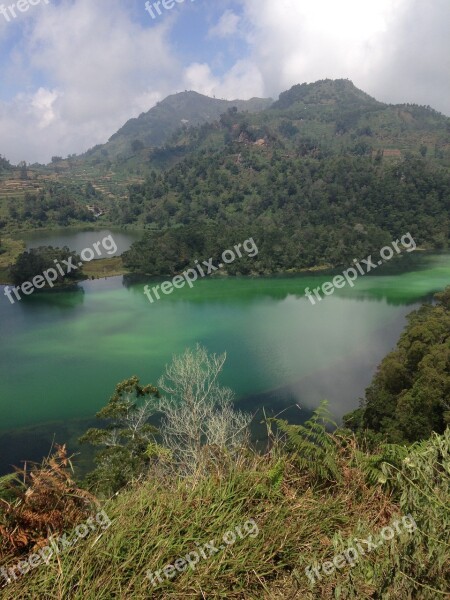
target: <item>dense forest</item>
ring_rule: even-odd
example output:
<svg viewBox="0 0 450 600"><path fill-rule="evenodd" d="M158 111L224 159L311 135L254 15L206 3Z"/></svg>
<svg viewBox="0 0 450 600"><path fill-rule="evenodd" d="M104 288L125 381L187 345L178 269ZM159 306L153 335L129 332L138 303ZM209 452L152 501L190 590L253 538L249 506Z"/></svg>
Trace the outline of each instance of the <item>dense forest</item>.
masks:
<svg viewBox="0 0 450 600"><path fill-rule="evenodd" d="M19 286L26 282L31 281L37 276L41 275L48 270L52 271L51 276L52 283L51 287L55 287L59 288L73 285L84 278L80 264L80 256L73 252L68 247L56 248L48 246L33 248L20 254L16 261L9 270L12 281L15 285ZM48 289L48 283L43 282L42 288ZM59 269L55 268L59 264Z"/></svg>
<svg viewBox="0 0 450 600"><path fill-rule="evenodd" d="M298 85L281 94L278 101L267 107L267 102L256 99L249 104L223 105L224 113L217 119L220 102L188 92L169 97L138 119L129 122L108 142L117 149L109 153L108 146L31 171L27 176L40 190L0 203L0 227L8 231L23 228L97 222L161 231L169 228L196 224L252 225L279 230L286 227L287 233L281 244L289 252L289 240L294 232L302 231L307 253L301 265L346 261L354 230L373 240L369 228L396 236L406 233L414 222L417 231L411 232L419 243L442 249L449 240L448 213L450 150L450 120L430 108L413 105L388 105L377 101L358 89L348 80L325 80L310 84ZM198 125L197 116L189 123L177 128L185 115L198 115L213 102L213 119ZM149 144L162 115L173 122L162 139L158 128L159 147ZM103 214L97 220L86 205L99 205ZM334 249L331 258L325 257L324 237ZM335 225L336 235L330 238L330 224Z"/></svg>
<svg viewBox="0 0 450 600"><path fill-rule="evenodd" d="M375 159L363 157L335 157L321 160L310 157L291 159L275 153L270 160L264 160L256 151L242 151L238 165L223 153L213 156L206 155L184 162L167 173L151 176L144 186L134 186L130 191L130 201L122 206L118 220L129 223L145 222L154 225L157 231L149 233L128 252L124 259L130 269L152 274L166 274L175 272L199 256L213 256L251 235L260 247L260 253L252 268L257 273L302 269L319 265L333 266L349 263L353 258L367 256L409 231L421 247L442 249L447 247L450 233L450 173L419 158L409 158L399 164L385 167ZM239 264L240 273L248 273L249 266Z"/></svg>
<svg viewBox="0 0 450 600"><path fill-rule="evenodd" d="M389 354L382 362L367 393L362 408L347 416L345 420L348 426L355 430L368 430L382 434L388 441L398 443L409 443L429 438L432 432L443 433L450 423L450 287L444 292L436 295L435 305L426 304L409 316L409 323L401 338L395 351Z"/></svg>
<svg viewBox="0 0 450 600"><path fill-rule="evenodd" d="M100 199L92 186L66 186L57 183L53 183L37 193L26 193L21 203L17 203L13 200L8 201L8 217L13 222L20 223L22 228L31 227L66 226L72 223L91 223L95 221L94 215L81 202L96 202ZM6 219L3 224L6 225Z"/></svg>

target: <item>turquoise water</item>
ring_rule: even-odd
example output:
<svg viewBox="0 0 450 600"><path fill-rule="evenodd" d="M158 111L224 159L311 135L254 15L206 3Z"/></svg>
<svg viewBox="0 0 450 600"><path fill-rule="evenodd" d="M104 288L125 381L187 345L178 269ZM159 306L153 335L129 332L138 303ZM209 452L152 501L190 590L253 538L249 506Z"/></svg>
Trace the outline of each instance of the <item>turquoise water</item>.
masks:
<svg viewBox="0 0 450 600"><path fill-rule="evenodd" d="M450 255L419 256L416 263L401 264L393 271L359 278L354 288L346 287L314 306L304 296L305 287L314 287L329 279L331 275L261 278L211 278L198 281L193 289L181 289L151 305L143 293L143 283L124 287L122 277L86 282L76 291L31 296L11 306L0 287L0 330L2 342L0 349L0 428L3 432L39 426L41 435L70 429L70 424L91 418L110 396L116 383L135 374L145 383L155 383L172 356L199 342L214 352L227 352L228 357L222 380L234 390L241 407L254 410L263 404L278 410L298 403L303 411L311 410L325 396L337 418L356 407L379 362L395 345L408 313L432 293L450 284Z"/></svg>

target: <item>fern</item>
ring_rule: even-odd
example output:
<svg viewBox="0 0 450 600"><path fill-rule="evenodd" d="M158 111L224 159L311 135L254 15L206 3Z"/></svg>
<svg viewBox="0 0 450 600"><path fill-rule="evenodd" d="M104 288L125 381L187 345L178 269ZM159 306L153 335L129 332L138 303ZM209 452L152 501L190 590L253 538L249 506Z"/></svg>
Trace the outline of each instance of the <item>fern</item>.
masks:
<svg viewBox="0 0 450 600"><path fill-rule="evenodd" d="M17 494L15 490L18 485L21 485L21 481L17 473L13 473L0 477L0 500L4 500L6 502L11 502L16 498Z"/></svg>
<svg viewBox="0 0 450 600"><path fill-rule="evenodd" d="M338 447L336 439L327 432L327 426L336 427L336 423L332 420L328 407L328 403L324 401L314 412L311 418L302 425L291 425L287 421L278 419L269 419L285 436L288 450L294 453L296 462L300 469L308 471L321 483L342 481L342 476L338 462Z"/></svg>
<svg viewBox="0 0 450 600"><path fill-rule="evenodd" d="M275 491L278 492L281 488L284 478L285 465L283 461L279 460L268 472L268 476L271 488Z"/></svg>
<svg viewBox="0 0 450 600"><path fill-rule="evenodd" d="M371 485L382 484L387 484L390 488L392 485L392 480L387 473L387 467L392 466L392 467L401 468L402 463L411 449L407 447L396 444L385 444L381 446L380 454L368 454L359 450L355 451L356 462L358 466L365 474L367 482Z"/></svg>

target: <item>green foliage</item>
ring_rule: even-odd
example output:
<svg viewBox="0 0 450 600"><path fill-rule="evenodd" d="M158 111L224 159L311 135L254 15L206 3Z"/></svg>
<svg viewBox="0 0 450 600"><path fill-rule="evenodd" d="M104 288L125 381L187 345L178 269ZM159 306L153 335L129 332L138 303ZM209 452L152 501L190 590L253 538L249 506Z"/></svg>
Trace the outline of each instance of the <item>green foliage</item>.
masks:
<svg viewBox="0 0 450 600"><path fill-rule="evenodd" d="M17 497L17 488L22 485L24 487L17 473L12 473L7 475L0 477L0 501L11 502ZM2 511L0 505L0 516Z"/></svg>
<svg viewBox="0 0 450 600"><path fill-rule="evenodd" d="M277 497L283 496L282 488L286 478L286 473L288 466L286 459L286 457L282 456L266 471L265 476L262 480L259 478L255 479L255 496L262 500L266 500L270 499L274 502Z"/></svg>
<svg viewBox="0 0 450 600"><path fill-rule="evenodd" d="M400 552L392 557L395 566L388 571L382 590L401 585L405 589L407 585L411 588L412 597L420 597L432 600L439 597L443 598L450 587L449 566L450 546L449 542L450 520L450 428L441 436L433 434L430 439L412 446L400 466L392 464L385 467L386 476L392 478L392 485L402 515L411 514L417 524L417 530L405 542Z"/></svg>
<svg viewBox="0 0 450 600"><path fill-rule="evenodd" d="M450 434L449 430L442 436L437 436L410 449L401 463L391 464L386 472L392 481L391 491L387 495L379 485L367 487L350 444L340 463L342 479L329 486L312 483L317 471L312 460L299 479L298 469L279 444L266 456L256 456L249 451L247 458L223 471L185 479L167 476L167 472L152 469L150 475L106 502L103 507L113 524L92 542L80 540L71 550L51 559L49 565L37 569L2 589L2 599L13 600L54 597L107 599L114 597L126 598L193 599L200 596L235 599L248 598L301 598L307 600L378 598L433 600L444 597L448 588L448 545L445 533L449 531ZM305 567L332 560L356 539L377 541L381 528L410 514L418 528L402 533L364 557L352 568L348 566L328 577L322 577L312 589L304 572ZM239 539L231 546L198 561L195 570L187 569L169 580L163 577L154 587L146 577L146 571L154 573L207 543L220 546L224 533L244 524L253 518L258 529L256 535ZM271 486L277 488L277 493L260 493ZM149 454L159 453L154 445Z"/></svg>
<svg viewBox="0 0 450 600"><path fill-rule="evenodd" d="M338 462L338 451L339 445L337 439L327 433L327 426L336 426L330 415L327 406L327 402L323 402L320 407L315 410L312 417L302 425L292 425L284 420L276 419L269 419L269 423L274 423L279 430L285 435L288 450L294 454L296 463L300 469L312 473L316 480L321 483L340 481L342 477Z"/></svg>
<svg viewBox="0 0 450 600"><path fill-rule="evenodd" d="M394 486L388 475L387 471L390 466L400 468L404 459L408 454L408 447L395 444L383 444L377 453L373 454L361 451L356 449L355 455L356 461L359 467L365 473L368 483L374 486L378 484L386 484L388 488Z"/></svg>
<svg viewBox="0 0 450 600"><path fill-rule="evenodd" d="M164 462L165 461L170 462L173 457L172 451L165 447L161 445L154 442L150 442L147 447L145 454L150 459L156 459Z"/></svg>
<svg viewBox="0 0 450 600"><path fill-rule="evenodd" d="M430 437L432 432L443 433L450 420L450 287L446 291L436 296L436 306L424 305L408 317L409 323L401 337L396 349L383 360L370 386L366 391L366 399L362 409L345 418L346 424L354 430L369 429L382 434L391 442L397 443L412 442Z"/></svg>
<svg viewBox="0 0 450 600"><path fill-rule="evenodd" d="M159 397L158 389L151 385L141 386L138 378L134 376L117 384L114 392L107 405L96 414L97 418L105 422L105 427L89 429L80 439L80 443L87 443L102 449L97 452L95 460L97 467L87 478L87 482L99 492L108 494L116 491L146 471L150 463L160 455L167 457L162 450L158 454L154 452L156 445L152 446L154 436L158 430L148 422L157 409L154 400Z"/></svg>
<svg viewBox="0 0 450 600"><path fill-rule="evenodd" d="M268 472L268 476L271 486L275 491L279 491L283 482L285 469L285 463L280 459Z"/></svg>
<svg viewBox="0 0 450 600"><path fill-rule="evenodd" d="M68 247L59 248L47 247L40 247L31 249L20 254L16 261L10 269L10 275L15 285L19 285L26 281L32 281L35 276L42 275L44 271L51 269L55 270L58 275L58 279L54 282L54 287L60 287L68 285L72 285L83 278L82 270L78 266L81 259L76 253L71 251ZM66 272L64 276L60 275L55 266L55 261L58 261L61 266ZM76 269L70 268L70 273L68 267L62 262L71 260ZM48 288L47 283L44 287Z"/></svg>
<svg viewBox="0 0 450 600"><path fill-rule="evenodd" d="M409 231L419 246L446 247L449 238L448 201L450 189L450 174L418 158L410 158L395 166L379 166L370 156L356 156L367 151L352 145L353 156L316 157L317 146L311 142L309 157L298 157L275 152L264 154L258 149L245 147L240 149L238 164L228 153L203 153L184 161L170 171L150 177L145 184L132 186L128 203L121 202L111 213L112 218L121 223L144 225L152 229L144 241L136 243L125 257L128 267L133 270L154 275L171 273L201 257L208 258L251 236L262 246L259 256L250 262L252 271L261 274L309 268L320 265L334 266L351 264L352 258L378 254L381 248ZM231 275L241 268L241 260L227 267ZM244 274L248 272L248 265L242 264Z"/></svg>

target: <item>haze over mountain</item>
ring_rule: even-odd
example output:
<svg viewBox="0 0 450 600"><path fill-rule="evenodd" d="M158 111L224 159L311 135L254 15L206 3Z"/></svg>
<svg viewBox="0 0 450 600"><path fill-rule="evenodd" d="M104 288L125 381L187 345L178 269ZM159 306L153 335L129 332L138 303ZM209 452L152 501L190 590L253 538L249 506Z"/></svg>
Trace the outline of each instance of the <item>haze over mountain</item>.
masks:
<svg viewBox="0 0 450 600"><path fill-rule="evenodd" d="M106 144L102 145L99 149L107 152L110 157L116 156L121 152L129 148L131 143L137 140L147 147L162 146L170 137L176 131L182 126L191 127L216 121L222 114L232 107L236 107L239 111L258 112L267 108L272 104L273 100L256 98L248 100L236 100L230 101L221 99L211 98L193 91L187 91L169 96L145 113L141 114L138 118L132 118L111 137Z"/></svg>

